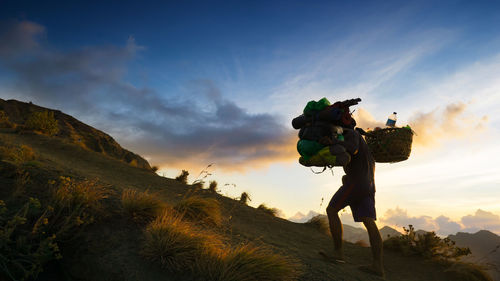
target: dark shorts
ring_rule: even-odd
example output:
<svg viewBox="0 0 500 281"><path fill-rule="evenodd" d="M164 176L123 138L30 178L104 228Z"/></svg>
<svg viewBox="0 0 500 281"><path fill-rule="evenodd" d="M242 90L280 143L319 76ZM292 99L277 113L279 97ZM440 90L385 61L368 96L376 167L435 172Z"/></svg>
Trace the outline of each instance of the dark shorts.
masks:
<svg viewBox="0 0 500 281"><path fill-rule="evenodd" d="M376 221L376 217L375 202L374 193L369 194L360 196L355 194L355 187L352 183L351 185L343 185L333 196L329 203L328 208L332 208L337 211L343 209L347 206L350 206L353 217L355 222L361 222L361 218L365 217L372 218Z"/></svg>

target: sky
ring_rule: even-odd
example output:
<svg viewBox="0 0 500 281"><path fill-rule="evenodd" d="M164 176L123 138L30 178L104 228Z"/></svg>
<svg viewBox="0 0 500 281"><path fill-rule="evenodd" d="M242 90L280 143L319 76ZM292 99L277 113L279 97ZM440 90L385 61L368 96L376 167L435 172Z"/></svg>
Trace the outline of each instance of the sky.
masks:
<svg viewBox="0 0 500 281"><path fill-rule="evenodd" d="M500 234L500 165L498 161L500 130L500 3L493 1L273 1L51 1L4 1L0 1L0 98L21 100L60 110L113 136L122 146L139 154L158 167L160 175L175 177L183 169L190 170L190 182L209 164L210 180L217 180L222 194L236 198L244 191L250 194L252 207L262 203L280 209L282 217L300 219L308 214L323 213L331 197L341 185L342 168L316 175L298 163L297 134L291 126L291 120L300 114L308 101L327 97L331 102L360 97L362 102L353 108L358 126L366 129L384 125L388 115L398 111L398 126L410 125L416 133L410 159L392 164L378 163L376 167L376 203L379 226L387 225L399 228L409 224L444 235L459 231L474 232L484 228ZM355 225L347 207L341 216L345 223Z"/></svg>

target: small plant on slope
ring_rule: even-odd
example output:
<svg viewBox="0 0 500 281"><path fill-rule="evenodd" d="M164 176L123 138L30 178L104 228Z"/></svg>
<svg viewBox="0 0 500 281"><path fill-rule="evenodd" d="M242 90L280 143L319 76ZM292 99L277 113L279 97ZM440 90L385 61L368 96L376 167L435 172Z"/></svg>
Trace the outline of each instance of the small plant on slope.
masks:
<svg viewBox="0 0 500 281"><path fill-rule="evenodd" d="M182 170L181 173L174 179L182 183L187 184L188 176L189 176L189 172L186 170Z"/></svg>
<svg viewBox="0 0 500 281"><path fill-rule="evenodd" d="M197 196L191 196L181 200L174 208L177 212L181 213L185 217L191 220L205 222L212 225L220 226L222 222L222 217L220 209L220 203L216 199L212 198L205 198Z"/></svg>
<svg viewBox="0 0 500 281"><path fill-rule="evenodd" d="M159 199L157 194L154 194L147 191L140 191L133 189L126 189L122 192L121 203L124 211L132 217L135 221L141 221L148 220L155 217L163 207L163 202Z"/></svg>
<svg viewBox="0 0 500 281"><path fill-rule="evenodd" d="M278 212L278 209L274 208L270 208L268 207L264 204L260 204L257 209L258 209L264 212L269 215L274 216L276 216Z"/></svg>
<svg viewBox="0 0 500 281"><path fill-rule="evenodd" d="M317 215L313 217L308 221L305 224L316 229L322 233L324 233L328 235L330 235L330 231L328 218L324 215Z"/></svg>
<svg viewBox="0 0 500 281"><path fill-rule="evenodd" d="M41 132L50 136L57 134L59 131L58 121L54 117L54 112L44 111L38 111L40 112L35 112L31 114L28 118L25 123L25 128L27 129Z"/></svg>

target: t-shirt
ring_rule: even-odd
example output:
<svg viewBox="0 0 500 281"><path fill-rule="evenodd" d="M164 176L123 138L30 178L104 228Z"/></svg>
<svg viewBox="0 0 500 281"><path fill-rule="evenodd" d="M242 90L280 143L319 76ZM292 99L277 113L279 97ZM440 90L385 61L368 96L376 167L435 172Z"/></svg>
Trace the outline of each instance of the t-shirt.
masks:
<svg viewBox="0 0 500 281"><path fill-rule="evenodd" d="M374 174L375 170L375 161L365 141L358 131L350 129L344 129L344 143L340 142L340 144L344 145L346 149L351 155L351 161L344 167L345 175L342 180L344 185L354 184L355 186L352 192L352 196L360 196L373 195L375 192Z"/></svg>

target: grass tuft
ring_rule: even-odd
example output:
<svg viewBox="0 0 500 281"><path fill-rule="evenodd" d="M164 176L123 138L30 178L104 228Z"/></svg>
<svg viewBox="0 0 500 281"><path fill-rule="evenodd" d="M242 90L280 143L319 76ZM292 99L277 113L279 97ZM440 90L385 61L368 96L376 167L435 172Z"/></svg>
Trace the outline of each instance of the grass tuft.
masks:
<svg viewBox="0 0 500 281"><path fill-rule="evenodd" d="M212 198L205 198L197 196L191 196L181 200L174 208L177 212L181 213L185 217L191 220L196 221L201 221L207 223L211 225L220 226L222 223L222 217L220 207L220 203L216 199Z"/></svg>
<svg viewBox="0 0 500 281"><path fill-rule="evenodd" d="M274 216L276 216L278 212L278 209L274 208L270 208L268 207L264 204L260 204L257 209L258 209L264 212L269 215Z"/></svg>
<svg viewBox="0 0 500 281"><path fill-rule="evenodd" d="M35 154L32 148L26 145L17 146L5 144L1 146L0 147L0 159L5 159L13 162L17 164L23 164L23 163L31 161L35 159Z"/></svg>
<svg viewBox="0 0 500 281"><path fill-rule="evenodd" d="M244 204L248 204L249 201L251 201L251 199L248 193L247 192L243 192L240 196L240 200L239 201Z"/></svg>
<svg viewBox="0 0 500 281"><path fill-rule="evenodd" d="M148 220L156 216L163 207L163 204L156 194L150 193L146 190L147 191L140 191L133 189L125 189L122 193L121 199L121 203L124 211L132 217L135 221L141 221Z"/></svg>
<svg viewBox="0 0 500 281"><path fill-rule="evenodd" d="M482 266L476 264L463 262L454 262L449 268L445 270L448 280L474 281L494 281L486 272L486 268Z"/></svg>
<svg viewBox="0 0 500 281"><path fill-rule="evenodd" d="M310 220L305 223L306 225L312 227L325 234L330 235L330 231L328 218L324 215L317 215L313 217Z"/></svg>
<svg viewBox="0 0 500 281"><path fill-rule="evenodd" d="M267 248L247 244L238 246L234 248L221 248L216 252L212 252L212 257L204 260L198 265L200 274L202 274L205 280L214 281L231 280L246 281L269 280L296 280L300 274L300 266L297 261L289 257L278 254Z"/></svg>
<svg viewBox="0 0 500 281"><path fill-rule="evenodd" d="M145 242L141 254L148 260L159 264L164 268L172 272L186 270L191 270L200 260L201 255L207 251L211 244L221 244L220 240L216 236L207 234L194 227L189 223L182 220L182 216L172 210L165 210L164 213L149 224L145 231Z"/></svg>
<svg viewBox="0 0 500 281"><path fill-rule="evenodd" d="M182 183L187 184L189 173L187 170L182 170L181 173L174 179Z"/></svg>

